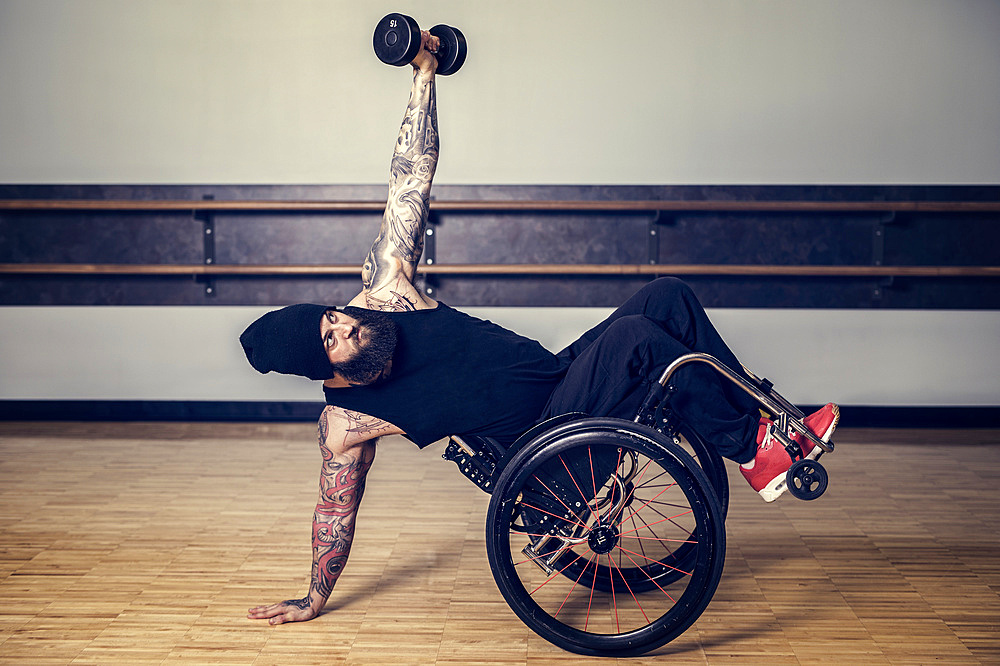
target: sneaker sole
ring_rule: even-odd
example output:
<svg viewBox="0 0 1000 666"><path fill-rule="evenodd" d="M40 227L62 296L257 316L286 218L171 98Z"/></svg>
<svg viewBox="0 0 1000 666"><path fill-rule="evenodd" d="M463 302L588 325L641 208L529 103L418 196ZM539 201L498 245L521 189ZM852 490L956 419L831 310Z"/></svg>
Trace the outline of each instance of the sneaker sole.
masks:
<svg viewBox="0 0 1000 666"><path fill-rule="evenodd" d="M787 471L773 479L764 487L758 493L766 503L771 503L778 499L788 489L787 482Z"/></svg>

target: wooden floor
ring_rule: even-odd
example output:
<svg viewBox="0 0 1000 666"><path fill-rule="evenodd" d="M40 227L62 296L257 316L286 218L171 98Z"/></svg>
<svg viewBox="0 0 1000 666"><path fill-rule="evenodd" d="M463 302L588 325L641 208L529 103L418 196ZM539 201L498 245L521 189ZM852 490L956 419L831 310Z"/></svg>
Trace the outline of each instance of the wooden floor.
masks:
<svg viewBox="0 0 1000 666"><path fill-rule="evenodd" d="M541 640L522 625L500 597L486 563L483 528L488 498L439 457L440 446L421 452L400 438L382 441L370 478L351 561L324 615L311 622L272 627L244 618L248 606L303 595L309 572L309 539L319 457L311 425L173 424L4 424L0 424L0 662L33 664L196 664L469 663L492 664L589 663ZM734 495L729 518L726 569L717 594L700 620L680 638L646 658L627 663L869 664L1000 663L1000 431L897 431L840 429L837 452L824 458L832 483L824 498L810 504L787 498L766 506L730 470Z"/></svg>

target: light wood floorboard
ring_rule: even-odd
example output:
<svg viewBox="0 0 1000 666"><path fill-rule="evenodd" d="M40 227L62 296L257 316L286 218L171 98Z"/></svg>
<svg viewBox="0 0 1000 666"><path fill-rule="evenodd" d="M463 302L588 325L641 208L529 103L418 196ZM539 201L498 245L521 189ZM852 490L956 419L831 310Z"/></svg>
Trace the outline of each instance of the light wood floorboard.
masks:
<svg viewBox="0 0 1000 666"><path fill-rule="evenodd" d="M248 607L303 595L310 567L310 521L316 494L319 455L313 426L301 424L151 424L1 423L0 428L0 664L474 664L615 663L565 653L531 633L508 608L494 585L486 559L483 532L488 498L441 458L441 444L422 452L399 437L382 441L368 483L352 559L324 614L311 622L272 627L245 618ZM938 430L866 430L841 428L835 453L824 458L832 483L825 496L812 504L784 498L773 506L759 501L732 467L726 569L717 593L701 619L681 637L649 656L621 663L739 664L1000 664L1000 431Z"/></svg>

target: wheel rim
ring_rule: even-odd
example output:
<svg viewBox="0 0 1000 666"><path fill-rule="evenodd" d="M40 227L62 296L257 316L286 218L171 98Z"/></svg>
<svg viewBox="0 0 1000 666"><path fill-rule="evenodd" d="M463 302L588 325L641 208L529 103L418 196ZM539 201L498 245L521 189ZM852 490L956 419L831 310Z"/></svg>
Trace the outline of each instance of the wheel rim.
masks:
<svg viewBox="0 0 1000 666"><path fill-rule="evenodd" d="M707 483L702 474L698 479L682 463L634 435L604 432L595 439L594 433L578 433L529 457L517 474L508 475L501 493L510 499L491 507L490 524L510 528L493 530L490 542L491 564L500 589L517 614L541 635L571 650L595 654L636 654L680 634L707 605L721 572L724 536L715 497L706 497Z"/></svg>

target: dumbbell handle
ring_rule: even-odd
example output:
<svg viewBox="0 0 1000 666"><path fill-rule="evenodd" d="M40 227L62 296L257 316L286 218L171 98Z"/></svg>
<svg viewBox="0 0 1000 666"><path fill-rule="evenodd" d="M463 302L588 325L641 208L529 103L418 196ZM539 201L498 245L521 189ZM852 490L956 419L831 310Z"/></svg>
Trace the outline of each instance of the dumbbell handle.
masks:
<svg viewBox="0 0 1000 666"><path fill-rule="evenodd" d="M422 42L421 32L415 20L408 16L396 13L387 15L378 23L373 39L373 43L376 53L382 61L392 65L403 66L412 62L418 52ZM427 50L438 59L438 74L445 75L453 73L459 69L464 62L467 49L464 36L455 28L441 24L431 28L428 32L438 39L439 45L435 51Z"/></svg>

